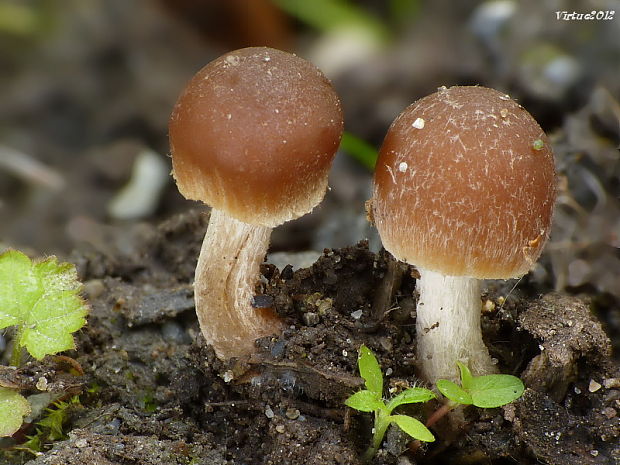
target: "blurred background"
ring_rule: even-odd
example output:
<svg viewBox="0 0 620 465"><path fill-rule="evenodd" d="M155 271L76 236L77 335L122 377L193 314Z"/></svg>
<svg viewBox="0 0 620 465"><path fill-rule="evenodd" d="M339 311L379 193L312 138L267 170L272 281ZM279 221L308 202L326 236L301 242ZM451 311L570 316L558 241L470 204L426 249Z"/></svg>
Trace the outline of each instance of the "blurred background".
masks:
<svg viewBox="0 0 620 465"><path fill-rule="evenodd" d="M190 77L205 64L231 49L262 44L290 51L314 62L333 82L342 99L347 130L333 170L325 202L310 215L274 230L273 251L303 251L350 245L368 237L376 250L380 243L365 218L363 204L369 197L374 156L390 123L406 106L440 86L481 84L507 92L531 112L553 140L560 190L552 236L541 262L529 278L543 288L595 294L617 302L620 293L620 2L616 0L497 0L491 1L347 0L0 0L0 249L13 246L33 255L57 254L65 257L78 246L131 254L136 232L198 205L181 198L169 174L167 120L177 96ZM593 20L565 20L560 12L597 14ZM617 319L613 326L620 327L617 311L608 317Z"/></svg>

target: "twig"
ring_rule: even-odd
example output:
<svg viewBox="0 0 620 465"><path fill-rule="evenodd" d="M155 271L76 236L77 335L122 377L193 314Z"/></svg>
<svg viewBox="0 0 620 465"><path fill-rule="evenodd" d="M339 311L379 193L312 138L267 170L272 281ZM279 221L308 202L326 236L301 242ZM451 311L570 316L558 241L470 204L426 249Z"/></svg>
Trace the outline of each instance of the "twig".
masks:
<svg viewBox="0 0 620 465"><path fill-rule="evenodd" d="M47 166L29 155L4 145L0 145L0 169L3 169L19 177L28 182L48 188L55 191L61 191L65 186L65 181L62 175L57 171Z"/></svg>

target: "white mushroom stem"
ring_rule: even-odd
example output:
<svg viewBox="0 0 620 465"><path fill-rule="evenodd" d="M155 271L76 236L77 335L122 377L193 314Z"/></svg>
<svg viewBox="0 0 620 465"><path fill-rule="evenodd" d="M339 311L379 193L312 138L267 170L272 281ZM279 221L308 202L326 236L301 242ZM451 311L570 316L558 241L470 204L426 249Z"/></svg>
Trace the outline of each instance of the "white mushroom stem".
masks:
<svg viewBox="0 0 620 465"><path fill-rule="evenodd" d="M474 278L449 276L423 269L419 269L421 277L416 283L419 294L416 325L417 351L423 375L428 382L434 382L438 379L458 380L459 376L456 362L459 361L469 366L474 376L496 372L496 368L482 339L480 320L481 314L480 281Z"/></svg>
<svg viewBox="0 0 620 465"><path fill-rule="evenodd" d="M196 268L194 288L196 309L202 333L209 344L213 346L217 356L221 359L245 355L253 352L255 339L277 333L281 330L281 323L271 309L256 309L251 305L255 287L259 277L260 266L267 252L272 228L252 225L236 220L222 211L213 209Z"/></svg>

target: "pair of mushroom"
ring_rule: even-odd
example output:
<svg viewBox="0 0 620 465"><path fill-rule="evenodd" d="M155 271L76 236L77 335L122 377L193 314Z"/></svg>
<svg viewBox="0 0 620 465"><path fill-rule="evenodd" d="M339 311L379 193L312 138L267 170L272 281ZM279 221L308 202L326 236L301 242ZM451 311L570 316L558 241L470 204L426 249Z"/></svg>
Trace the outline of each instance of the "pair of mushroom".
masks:
<svg viewBox="0 0 620 465"><path fill-rule="evenodd" d="M475 374L494 371L494 365L483 342L480 327L480 278L511 278L526 273L539 256L549 232L555 194L553 155L543 131L526 111L503 93L481 87L446 87L408 107L391 126L382 147L376 169L371 212L386 249L397 258L417 266L421 275L417 284L420 295L417 310L417 343L422 373L430 382L440 377L455 379L455 361L466 362ZM251 304L260 264L266 254L272 227L310 212L323 198L327 185L327 176L344 128L340 101L330 83L316 67L295 55L267 48L246 48L223 55L198 72L181 94L171 116L169 128L174 177L183 196L212 205L210 221L199 258L195 278L196 310L204 337L221 359L250 354L257 338L278 333L284 325L270 309L254 309Z"/></svg>

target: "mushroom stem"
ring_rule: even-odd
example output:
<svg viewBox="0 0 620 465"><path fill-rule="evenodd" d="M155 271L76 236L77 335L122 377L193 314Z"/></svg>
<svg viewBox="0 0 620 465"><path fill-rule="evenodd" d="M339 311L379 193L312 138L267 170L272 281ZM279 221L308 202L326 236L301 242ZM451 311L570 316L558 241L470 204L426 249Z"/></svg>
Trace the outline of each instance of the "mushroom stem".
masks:
<svg viewBox="0 0 620 465"><path fill-rule="evenodd" d="M416 325L418 359L421 365L423 375L430 383L442 378L455 381L459 378L456 362L459 361L469 366L474 375L490 374L497 371L495 366L483 342L480 323L481 310L480 289L480 282L477 278L449 276L423 269L419 269L421 277L416 283L419 294Z"/></svg>
<svg viewBox="0 0 620 465"><path fill-rule="evenodd" d="M259 277L259 268L267 252L272 228L248 224L237 220L220 210L212 209L210 220L202 246L195 273L194 290L196 309L202 333L208 343L212 345L218 357L225 359L236 356L241 356L253 352L255 339L277 333L282 329L282 324L272 309L255 309L251 304L255 287Z"/></svg>

